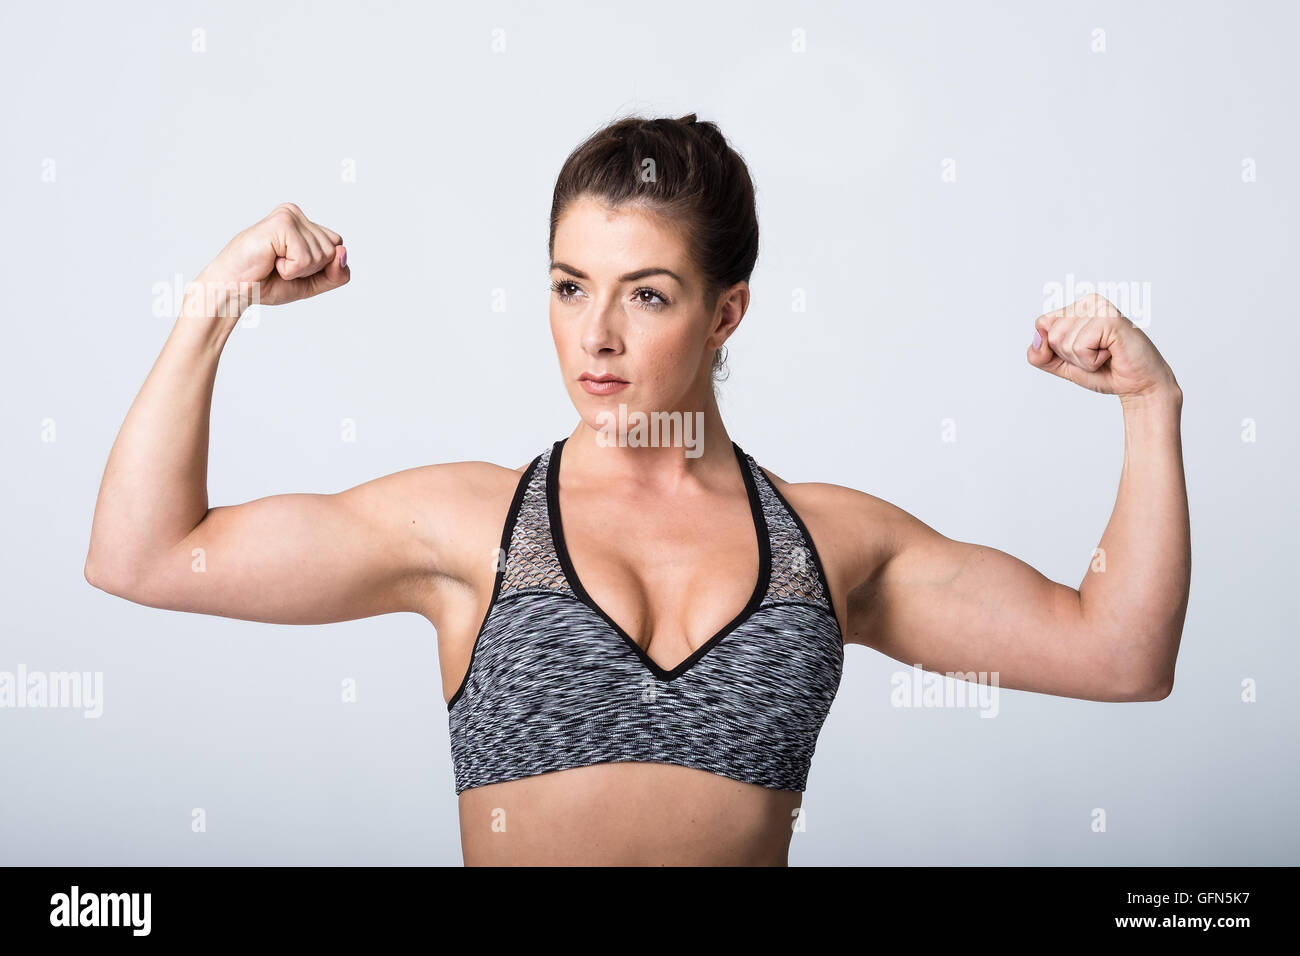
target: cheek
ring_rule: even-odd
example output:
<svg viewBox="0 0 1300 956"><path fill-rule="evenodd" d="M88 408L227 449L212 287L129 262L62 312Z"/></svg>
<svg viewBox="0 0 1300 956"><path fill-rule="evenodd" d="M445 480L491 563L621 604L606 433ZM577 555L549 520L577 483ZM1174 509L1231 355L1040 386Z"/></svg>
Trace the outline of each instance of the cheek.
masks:
<svg viewBox="0 0 1300 956"><path fill-rule="evenodd" d="M639 318L626 329L624 341L626 361L642 383L658 382L675 387L690 383L698 370L703 346L703 337L696 323L679 319L656 321ZM584 352L579 323L566 321L563 306L552 301L549 308L549 322L552 338L561 361L571 362Z"/></svg>
<svg viewBox="0 0 1300 956"><path fill-rule="evenodd" d="M701 344L691 323L677 321L656 326L647 324L635 344L640 357L638 364L646 365L655 377L665 380L686 379L693 377L700 354Z"/></svg>
<svg viewBox="0 0 1300 956"><path fill-rule="evenodd" d="M553 340L559 353L563 356L570 344L566 339L568 326L560 320L561 317L557 314L556 305L552 303L549 314L549 324Z"/></svg>

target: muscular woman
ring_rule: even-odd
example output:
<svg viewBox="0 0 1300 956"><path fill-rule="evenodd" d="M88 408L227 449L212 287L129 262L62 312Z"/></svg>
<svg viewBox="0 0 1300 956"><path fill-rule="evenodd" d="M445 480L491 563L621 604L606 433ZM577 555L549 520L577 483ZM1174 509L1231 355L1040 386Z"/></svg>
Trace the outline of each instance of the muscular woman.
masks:
<svg viewBox="0 0 1300 956"><path fill-rule="evenodd" d="M1181 388L1148 337L1104 299L1092 296L1036 318L1026 357L1031 365L1121 401L1127 443L1115 507L1098 545L1110 571L1087 569L1079 588L1057 583L1001 550L953 540L877 496L832 483L788 483L762 466L729 435L714 396L725 344L746 315L758 238L753 186L745 165L714 124L684 119L624 118L595 133L568 156L555 185L549 239L550 321L561 378L578 414L575 428L514 469L477 460L434 464L390 474L334 494L283 494L212 508L206 490L209 411L218 358L249 302L272 305L322 294L351 280L343 237L287 202L235 237L189 286L179 316L112 446L97 502L84 574L93 586L147 606L283 624L322 624L402 611L423 615L436 629L466 864L784 864L819 731L838 689L848 641L939 673L996 672L1001 687L1100 701L1160 700L1170 693L1190 582L1189 520L1180 449Z"/></svg>

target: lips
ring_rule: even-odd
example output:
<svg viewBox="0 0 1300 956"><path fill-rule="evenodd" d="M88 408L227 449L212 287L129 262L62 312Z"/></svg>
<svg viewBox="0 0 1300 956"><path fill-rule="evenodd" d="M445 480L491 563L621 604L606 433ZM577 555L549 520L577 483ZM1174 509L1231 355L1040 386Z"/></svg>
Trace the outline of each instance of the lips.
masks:
<svg viewBox="0 0 1300 956"><path fill-rule="evenodd" d="M620 383L627 384L627 381L610 373L604 373L597 375L588 372L584 372L579 376L579 381L589 381L599 383Z"/></svg>
<svg viewBox="0 0 1300 956"><path fill-rule="evenodd" d="M611 373L596 374L585 371L579 378L579 387L587 393L594 396L604 396L616 394L630 387L630 383L623 379Z"/></svg>

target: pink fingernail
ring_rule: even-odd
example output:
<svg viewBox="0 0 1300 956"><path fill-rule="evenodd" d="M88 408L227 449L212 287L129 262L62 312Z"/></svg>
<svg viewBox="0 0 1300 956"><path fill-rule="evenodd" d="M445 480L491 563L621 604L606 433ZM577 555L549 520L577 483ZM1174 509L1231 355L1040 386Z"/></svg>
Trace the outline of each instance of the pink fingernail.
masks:
<svg viewBox="0 0 1300 956"><path fill-rule="evenodd" d="M1032 347L1036 349L1040 346L1042 339L1039 332L1036 328L1035 331L1032 343Z"/></svg>
<svg viewBox="0 0 1300 956"><path fill-rule="evenodd" d="M340 267L347 267L347 252L346 248L344 248L340 257Z"/></svg>

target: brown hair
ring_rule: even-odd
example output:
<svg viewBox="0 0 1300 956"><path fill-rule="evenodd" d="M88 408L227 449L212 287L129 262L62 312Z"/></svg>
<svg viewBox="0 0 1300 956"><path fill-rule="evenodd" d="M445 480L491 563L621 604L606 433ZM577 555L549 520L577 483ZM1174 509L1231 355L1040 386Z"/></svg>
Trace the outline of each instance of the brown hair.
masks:
<svg viewBox="0 0 1300 956"><path fill-rule="evenodd" d="M727 142L715 122L697 120L693 113L676 119L628 116L597 130L569 154L556 180L550 219L548 259L553 259L557 223L568 205L583 195L613 206L630 204L644 207L681 228L692 260L705 279L705 307L712 311L721 292L736 282L749 280L758 254L758 231L754 187L744 160ZM715 352L712 369L715 383L725 378L725 346Z"/></svg>

